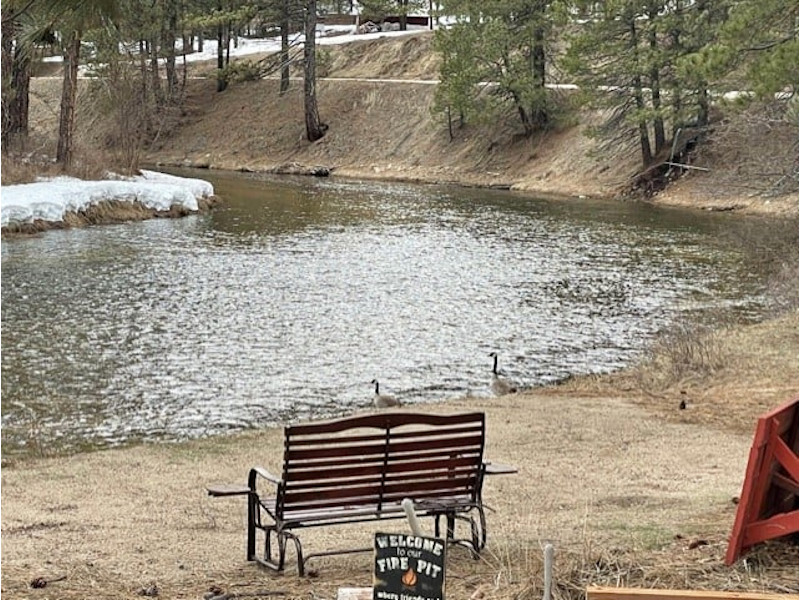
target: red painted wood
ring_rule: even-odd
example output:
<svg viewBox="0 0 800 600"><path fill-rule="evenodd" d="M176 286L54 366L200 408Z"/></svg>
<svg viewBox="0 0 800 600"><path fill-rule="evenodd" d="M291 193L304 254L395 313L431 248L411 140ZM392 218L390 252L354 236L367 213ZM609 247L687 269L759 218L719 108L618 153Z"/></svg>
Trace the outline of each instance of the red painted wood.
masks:
<svg viewBox="0 0 800 600"><path fill-rule="evenodd" d="M755 522L746 526L743 538L742 546L746 548L766 540L784 536L798 531L798 510L786 513L781 513L767 519Z"/></svg>
<svg viewBox="0 0 800 600"><path fill-rule="evenodd" d="M798 398L759 418L750 452L741 495L725 558L725 564L733 564L743 552L757 543L798 532L798 512L797 508L798 484Z"/></svg>

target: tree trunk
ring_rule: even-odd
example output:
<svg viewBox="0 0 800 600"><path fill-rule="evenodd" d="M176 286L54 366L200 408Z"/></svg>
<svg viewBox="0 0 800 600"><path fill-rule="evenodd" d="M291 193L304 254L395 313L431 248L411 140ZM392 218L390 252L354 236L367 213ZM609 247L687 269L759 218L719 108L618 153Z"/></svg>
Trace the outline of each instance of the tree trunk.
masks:
<svg viewBox="0 0 800 600"><path fill-rule="evenodd" d="M408 0L400 0L400 20L399 22L401 31L407 31L407 20L408 4Z"/></svg>
<svg viewBox="0 0 800 600"><path fill-rule="evenodd" d="M148 107L150 103L147 80L146 41L141 39L139 41L139 67L141 80L140 93L140 105L143 107ZM145 115L144 129L149 132L151 126L150 119L150 111L146 109L141 112Z"/></svg>
<svg viewBox="0 0 800 600"><path fill-rule="evenodd" d="M77 82L78 64L80 52L81 33L77 31L72 33L66 49L64 67L64 73L60 111L58 143L56 158L58 163L65 169L72 165L74 120L77 92Z"/></svg>
<svg viewBox="0 0 800 600"><path fill-rule="evenodd" d="M644 166L648 166L652 160L652 154L647 123L641 115L638 119L638 127L642 161ZM641 76L638 72L632 77L633 94L636 106L640 113L644 112L645 106L644 97L644 93L641 80ZM637 55L637 48L638 42L636 24L633 16L628 16L628 29L630 37L628 45L635 59ZM638 61L634 60L634 68L638 70Z"/></svg>
<svg viewBox="0 0 800 600"><path fill-rule="evenodd" d="M224 62L224 31L221 23L217 28L217 92L223 92L227 87L227 79L223 76Z"/></svg>
<svg viewBox="0 0 800 600"><path fill-rule="evenodd" d="M660 72L655 60L650 72L651 86L651 93L652 103L655 114L653 125L654 125L654 151L657 155L666 144L664 120L659 111L661 107L660 82ZM652 55L656 55L658 51L656 24L658 17L658 9L652 2L648 7L649 44Z"/></svg>
<svg viewBox="0 0 800 600"><path fill-rule="evenodd" d="M28 134L29 114L29 94L31 74L31 64L30 57L18 48L15 52L12 81L12 88L14 91L14 98L11 107L12 119L12 133L22 136L23 138L27 138Z"/></svg>
<svg viewBox="0 0 800 600"><path fill-rule="evenodd" d="M540 90L540 94L536 94L540 99L535 107L531 107L531 117L532 123L535 127L542 128L548 124L549 118L546 108L544 104L546 96L546 90L545 86L546 80L545 64L546 60L545 47L545 37L543 28L537 27L534 32L534 40L532 61L534 80L536 88Z"/></svg>
<svg viewBox="0 0 800 600"><path fill-rule="evenodd" d="M284 94L289 89L290 81L289 48L289 0L283 0L282 5L281 22L280 26L281 32L281 49L280 53L281 69L280 94Z"/></svg>
<svg viewBox="0 0 800 600"><path fill-rule="evenodd" d="M177 18L175 2L168 2L167 5L168 14L166 31L164 30L162 38L163 39L162 48L166 54L165 70L166 76L167 102L169 105L175 102L177 82L175 45L176 40Z"/></svg>
<svg viewBox="0 0 800 600"><path fill-rule="evenodd" d="M708 91L706 87L705 81L703 81L698 92L699 97L698 100L698 117L697 119L698 127L707 127L710 121L710 101Z"/></svg>
<svg viewBox="0 0 800 600"><path fill-rule="evenodd" d="M304 57L304 97L306 136L309 141L314 142L324 136L327 126L321 123L318 111L316 93L316 50L315 35L317 18L316 9L316 0L307 0L306 11Z"/></svg>
<svg viewBox="0 0 800 600"><path fill-rule="evenodd" d="M154 97L158 107L163 106L164 100L159 71L158 58L158 46L154 38L148 42L148 48L150 59L152 84Z"/></svg>
<svg viewBox="0 0 800 600"><path fill-rule="evenodd" d="M13 33L14 27L14 19L10 16L3 15L2 26L2 78L4 83L2 87L2 143L3 151L8 150L8 146L12 130L13 123L12 108L14 91L11 86L6 86L5 82L12 80L13 63L14 53L14 37Z"/></svg>
<svg viewBox="0 0 800 600"><path fill-rule="evenodd" d="M4 86L2 102L2 142L7 150L11 136L17 135L26 138L28 134L29 94L31 71L30 67L31 63L28 53L23 50L19 41L16 37L17 24L16 14L4 15L2 26L2 76L8 87Z"/></svg>
<svg viewBox="0 0 800 600"><path fill-rule="evenodd" d="M230 57L231 35L231 30L232 30L230 21L229 20L225 27L225 53L226 51L225 60L225 66L227 67L230 63Z"/></svg>
<svg viewBox="0 0 800 600"><path fill-rule="evenodd" d="M681 86L677 83L673 83L669 89L672 100L671 104L672 120L672 137L673 140L681 126L678 117L682 108L682 100L681 96L682 92ZM681 32L680 27L676 26L669 31L671 40L670 44L676 54L681 55L685 52L682 47ZM682 2L677 1L675 9L678 14L683 10Z"/></svg>

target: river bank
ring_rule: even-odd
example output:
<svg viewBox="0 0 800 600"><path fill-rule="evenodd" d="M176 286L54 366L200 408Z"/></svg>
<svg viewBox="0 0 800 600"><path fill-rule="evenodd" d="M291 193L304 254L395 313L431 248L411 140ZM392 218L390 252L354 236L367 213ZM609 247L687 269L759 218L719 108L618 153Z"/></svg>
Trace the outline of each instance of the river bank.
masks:
<svg viewBox="0 0 800 600"><path fill-rule="evenodd" d="M552 129L527 138L519 135L516 117L510 112L490 122L452 129L452 139L446 124L431 112L438 73L438 58L432 48L432 33L423 32L398 38L369 39L329 47L324 69L326 77L317 83L320 115L329 128L325 137L311 144L304 137L302 82L295 80L287 93L280 95L276 79L233 83L223 94L215 91L214 64L191 63L181 116L169 124L141 158L143 163L161 167L190 167L266 173L318 174L357 179L455 184L465 186L512 189L533 196L557 197L576 202L584 197L635 200L707 211L726 211L794 218L798 213L796 170L798 132L788 121L770 118L772 107L726 108L708 133L708 138L692 153L690 169L675 169L665 190L645 198L631 188L640 167L636 140L610 145L590 135L592 128L603 122L604 114L580 108L569 91L552 90L559 103L573 111ZM78 145L85 156L112 155L116 150L108 146L112 124L95 110L88 83L84 79L77 119ZM59 80L34 78L31 102L32 137L39 146L52 143L60 94Z"/></svg>
<svg viewBox="0 0 800 600"><path fill-rule="evenodd" d="M454 398L428 407L434 413L486 411L488 427L487 459L518 466L518 475L488 478L484 495L489 511L489 544L480 562L457 549L448 558L448 597L459 599L541 598L541 547L546 541L556 544L555 600L578 600L587 584L798 593L798 546L769 543L730 568L723 561L757 416L797 395L798 329L796 309L791 314L756 325L722 329L712 341L692 336L688 354L702 364L685 363L678 352L614 375L582 378L504 398ZM370 555L336 556L313 563L314 577L299 579L291 569L279 576L244 561L244 503L239 499L209 499L204 486L219 483L243 483L249 466L280 470L281 429L268 429L177 444L152 444L92 453L4 462L2 472L2 592L16 598L202 598L213 589L243 595L333 599L339 586L370 586ZM506 187L534 194L558 194L572 202L583 196L618 197L636 170L633 149L604 152L575 125L532 139L514 139L512 123L461 132L454 141L429 115L430 83L321 82L320 109L331 130L316 145L304 142L298 88L279 99L274 81L243 83L217 95L210 80L192 80L186 119L145 158L155 164L265 171L327 167L333 176L457 183L461 185ZM775 134L738 146L739 159L720 151L701 165L712 170L695 172L652 201L682 203L699 210L730 210L796 216L796 194L769 198L750 194L736 168L748 163L747 156L786 152L784 137ZM351 61L333 62L330 74L382 77L426 73L424 37L415 37L387 50L369 42L351 49ZM304 544L312 551L371 539L371 526L303 531ZM81 143L97 147L104 130L91 127ZM44 92L35 98L42 124L50 113ZM38 578L51 582L42 590L30 586ZM712 349L716 360L703 362ZM407 56L408 71L399 64Z"/></svg>
<svg viewBox="0 0 800 600"><path fill-rule="evenodd" d="M722 563L736 510L756 416L797 394L797 315L792 315L761 324L722 331L713 347L726 358L712 375L704 379L690 373L670 385L648 386L665 367L657 361L614 375L573 379L562 385L499 398L456 398L427 407L436 414L485 410L488 424L486 459L518 466L519 474L487 478L483 495L488 506L489 542L480 562L456 548L448 556L448 596L455 598L498 598L540 597L542 582L541 547L547 541L556 545L555 599L578 599L587 584L798 593L798 547L775 542L759 548L731 568ZM278 594L285 598L335 598L338 586L371 586L370 555L334 556L313 561L311 577L298 578L291 563L285 574L276 574L244 561L245 504L241 498L210 499L204 486L222 483L243 483L249 466L260 465L279 473L281 457L281 429L268 429L177 444L155 444L63 457L27 460L2 466L2 592L17 598L158 597L200 599L212 589L241 594ZM368 545L374 528L354 526L304 530L300 533L309 552L353 543L354 538ZM54 581L43 590L29 586L36 577Z"/></svg>

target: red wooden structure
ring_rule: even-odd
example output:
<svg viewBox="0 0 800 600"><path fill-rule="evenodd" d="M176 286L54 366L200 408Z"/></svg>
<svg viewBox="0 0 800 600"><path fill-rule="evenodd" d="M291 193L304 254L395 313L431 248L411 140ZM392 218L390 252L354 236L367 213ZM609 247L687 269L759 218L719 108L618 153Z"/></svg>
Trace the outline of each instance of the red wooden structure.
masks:
<svg viewBox="0 0 800 600"><path fill-rule="evenodd" d="M743 552L758 543L798 532L798 398L758 418L739 504L725 559L727 565L733 564Z"/></svg>

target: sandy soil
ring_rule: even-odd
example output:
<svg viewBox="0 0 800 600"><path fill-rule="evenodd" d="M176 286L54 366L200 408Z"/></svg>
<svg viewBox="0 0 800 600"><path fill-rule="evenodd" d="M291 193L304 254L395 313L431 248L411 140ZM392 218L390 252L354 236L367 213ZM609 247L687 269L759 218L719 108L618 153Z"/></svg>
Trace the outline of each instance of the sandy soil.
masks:
<svg viewBox="0 0 800 600"><path fill-rule="evenodd" d="M477 563L463 549L453 549L448 559L448 595L452 598L536 598L542 593L541 548L546 541L556 546L557 598L578 598L586 584L797 592L797 545L765 545L730 569L721 564L737 507L756 416L797 395L797 316L792 316L765 324L732 331L726 341L731 362L708 387L689 384L657 394L643 392L637 370L605 377L577 379L560 386L499 398L461 398L424 408L436 414L485 410L488 425L486 458L518 466L519 474L489 477L484 485L489 525L489 545ZM2 474L2 592L14 598L132 598L155 592L163 598L200 598L215 586L230 593L285 592L287 598L335 598L339 586L371 586L370 555L331 556L311 561L312 577L298 578L292 563L285 574L276 574L244 560L245 505L242 498L208 498L206 485L244 482L248 468L258 464L280 473L281 429L266 430L175 445L152 445L3 465ZM402 521L306 530L301 535L307 552L370 544L374 530L403 531ZM33 578L51 579L66 576L42 590L29 588ZM687 410L678 410L678 398L688 400Z"/></svg>

